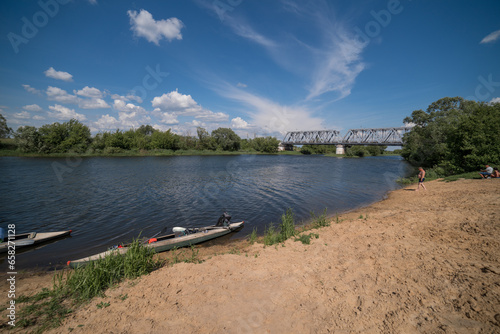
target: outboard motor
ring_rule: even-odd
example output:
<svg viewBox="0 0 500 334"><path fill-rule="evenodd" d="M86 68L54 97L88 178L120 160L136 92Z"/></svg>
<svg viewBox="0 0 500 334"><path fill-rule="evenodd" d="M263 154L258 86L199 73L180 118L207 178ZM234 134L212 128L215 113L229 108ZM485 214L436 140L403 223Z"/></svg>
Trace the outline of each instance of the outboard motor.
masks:
<svg viewBox="0 0 500 334"><path fill-rule="evenodd" d="M231 216L226 212L224 212L218 220L216 226L221 226L226 227L230 225Z"/></svg>

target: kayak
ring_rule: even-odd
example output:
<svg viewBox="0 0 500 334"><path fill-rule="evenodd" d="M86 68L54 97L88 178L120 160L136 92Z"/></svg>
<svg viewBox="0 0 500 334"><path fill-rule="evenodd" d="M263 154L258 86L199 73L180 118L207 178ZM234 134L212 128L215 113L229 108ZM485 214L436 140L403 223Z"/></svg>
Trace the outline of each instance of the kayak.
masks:
<svg viewBox="0 0 500 334"><path fill-rule="evenodd" d="M152 249L157 253L167 251L175 248L179 248L197 244L226 235L232 232L242 229L245 222L241 221L242 222L230 223L226 226L218 226L214 225L201 228L190 228L174 227L173 230L174 233L162 236L151 238L147 240L144 246ZM125 254L128 250L130 245L123 245L116 248L112 249L84 258L67 262L67 265L72 268L76 268L84 265L89 262L95 261L111 254Z"/></svg>
<svg viewBox="0 0 500 334"><path fill-rule="evenodd" d="M69 235L73 231L69 230L68 231L48 232L35 232L6 236L4 238L2 243L0 243L0 253L6 253L9 247L9 240L11 246L15 246L15 248L26 247L31 246L35 246L42 243Z"/></svg>

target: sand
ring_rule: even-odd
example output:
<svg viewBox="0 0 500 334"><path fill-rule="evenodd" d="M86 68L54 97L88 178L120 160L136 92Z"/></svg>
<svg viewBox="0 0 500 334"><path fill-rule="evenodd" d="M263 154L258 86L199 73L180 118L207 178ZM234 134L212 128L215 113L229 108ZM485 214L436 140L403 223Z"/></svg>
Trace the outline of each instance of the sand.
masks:
<svg viewBox="0 0 500 334"><path fill-rule="evenodd" d="M265 247L261 244L239 245L239 253L208 257L201 264L183 263L163 268L137 280L125 282L71 314L63 325L49 333L175 333L500 333L500 180L460 180L448 183L437 181L427 182L427 191L414 192L415 185L391 192L385 200L340 216L341 222L312 232L320 235L308 245L290 239L282 245ZM27 277L18 282L19 290L38 289L51 283L46 279ZM110 304L100 310L96 305L102 302Z"/></svg>

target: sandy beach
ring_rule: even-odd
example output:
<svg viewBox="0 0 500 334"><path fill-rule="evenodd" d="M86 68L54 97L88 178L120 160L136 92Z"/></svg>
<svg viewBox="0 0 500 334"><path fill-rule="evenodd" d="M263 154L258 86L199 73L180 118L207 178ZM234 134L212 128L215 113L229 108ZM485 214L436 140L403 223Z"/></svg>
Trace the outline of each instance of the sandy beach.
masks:
<svg viewBox="0 0 500 334"><path fill-rule="evenodd" d="M454 182L427 181L427 191L414 192L416 185L391 192L385 200L339 216L340 223L332 222L331 226L312 231L320 235L308 245L290 239L282 245L264 247L261 243L247 246L245 241L220 248L202 247L205 261L199 264L183 263L165 267L139 279L125 282L106 292L106 298L98 298L72 313L61 326L49 333L185 333L500 333L500 180L461 180ZM21 294L51 285L51 276L35 276L19 279L18 288ZM228 252L230 247L240 249L236 254L209 256L208 252ZM109 303L109 307L97 308L100 302ZM7 321L3 311L2 325Z"/></svg>

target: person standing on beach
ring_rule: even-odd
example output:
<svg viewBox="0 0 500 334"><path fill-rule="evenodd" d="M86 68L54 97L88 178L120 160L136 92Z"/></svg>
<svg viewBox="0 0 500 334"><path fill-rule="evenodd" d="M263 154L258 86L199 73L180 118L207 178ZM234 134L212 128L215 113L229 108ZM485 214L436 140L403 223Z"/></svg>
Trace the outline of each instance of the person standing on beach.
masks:
<svg viewBox="0 0 500 334"><path fill-rule="evenodd" d="M420 186L425 190L427 189L423 183L425 180L425 174L426 174L425 170L421 167L419 167L419 172L418 177L419 181L418 182L418 186L416 190L417 191L419 191Z"/></svg>

